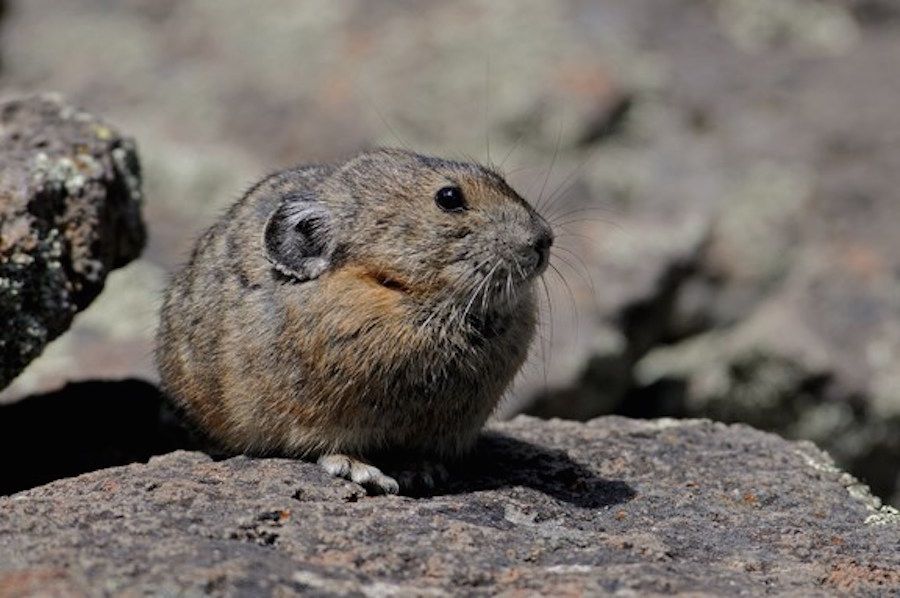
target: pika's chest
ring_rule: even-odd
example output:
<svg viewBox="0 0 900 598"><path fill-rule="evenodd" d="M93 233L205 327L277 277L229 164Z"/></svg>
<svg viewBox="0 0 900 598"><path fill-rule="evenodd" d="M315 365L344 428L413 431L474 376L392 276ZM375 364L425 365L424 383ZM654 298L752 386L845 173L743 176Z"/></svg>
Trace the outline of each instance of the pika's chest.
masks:
<svg viewBox="0 0 900 598"><path fill-rule="evenodd" d="M302 294L293 292L283 298L286 308L281 338L290 339L283 348L310 377L327 384L329 378L339 379L344 387L362 384L391 391L427 384L432 389L460 384L488 384L487 378L505 375L506 370L516 369L524 358L533 335L535 316L532 301L523 301L517 309L491 314L465 314L420 302L402 292L376 284L348 272L308 285Z"/></svg>

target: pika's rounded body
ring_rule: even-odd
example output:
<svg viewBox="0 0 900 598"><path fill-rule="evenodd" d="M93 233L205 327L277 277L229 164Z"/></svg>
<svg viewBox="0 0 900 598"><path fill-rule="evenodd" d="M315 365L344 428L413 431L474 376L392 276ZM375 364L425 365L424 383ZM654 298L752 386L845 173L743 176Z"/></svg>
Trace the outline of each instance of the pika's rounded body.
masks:
<svg viewBox="0 0 900 598"><path fill-rule="evenodd" d="M304 166L276 173L257 184L199 239L187 265L175 276L165 296L157 345L157 360L165 392L195 426L224 449L240 452L318 458L330 471L395 493L396 483L363 462L388 452L438 460L457 457L467 451L524 361L535 328L536 308L532 280L543 271L552 235L545 221L493 172L476 165L434 159L399 150L375 150L334 166Z"/></svg>

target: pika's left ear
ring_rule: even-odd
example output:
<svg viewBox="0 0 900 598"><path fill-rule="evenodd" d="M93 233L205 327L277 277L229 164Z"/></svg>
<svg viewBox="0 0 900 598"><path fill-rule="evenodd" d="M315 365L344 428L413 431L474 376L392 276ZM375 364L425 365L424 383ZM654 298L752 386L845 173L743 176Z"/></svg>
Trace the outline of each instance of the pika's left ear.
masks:
<svg viewBox="0 0 900 598"><path fill-rule="evenodd" d="M333 237L333 221L329 209L313 197L301 196L294 196L285 199L273 212L266 223L263 241L267 258L276 270L302 283L316 278L329 269L334 248Z"/></svg>

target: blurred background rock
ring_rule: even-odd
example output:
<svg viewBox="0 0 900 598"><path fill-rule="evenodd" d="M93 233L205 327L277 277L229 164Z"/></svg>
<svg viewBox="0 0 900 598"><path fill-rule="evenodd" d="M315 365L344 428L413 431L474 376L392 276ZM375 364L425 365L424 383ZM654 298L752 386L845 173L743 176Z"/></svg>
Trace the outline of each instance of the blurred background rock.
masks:
<svg viewBox="0 0 900 598"><path fill-rule="evenodd" d="M555 268L546 277L551 308L544 304L542 335L503 412L583 419L610 412L645 418L666 415L740 421L790 437L812 439L883 496L900 503L900 110L900 5L890 0L615 0L593 1L465 0L460 2L231 0L6 0L0 23L0 90L4 95L52 90L113 123L137 139L144 171L149 243L142 259L108 277L106 292L0 396L0 403L55 389L67 381L123 377L156 378L151 357L157 306L168 273L184 259L195 236L261 174L299 162L334 159L370 145L406 145L421 151L495 162L558 226Z"/></svg>

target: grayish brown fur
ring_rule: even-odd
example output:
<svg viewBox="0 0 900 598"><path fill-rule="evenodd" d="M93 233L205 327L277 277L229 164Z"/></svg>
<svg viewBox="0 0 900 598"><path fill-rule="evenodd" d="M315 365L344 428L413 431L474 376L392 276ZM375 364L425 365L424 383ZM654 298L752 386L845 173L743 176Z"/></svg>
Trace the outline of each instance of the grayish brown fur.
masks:
<svg viewBox="0 0 900 598"><path fill-rule="evenodd" d="M382 149L360 154L341 164L303 166L276 173L259 182L199 239L188 264L176 275L165 297L157 346L157 361L166 393L198 428L229 451L316 458L341 453L359 460L390 451L441 460L466 453L525 359L537 320L533 281L543 270L552 234L546 222L497 174L482 166L421 156L407 151ZM459 186L470 205L464 212L447 212L435 205L434 194L445 186ZM335 474L349 476L347 471L326 467Z"/></svg>

